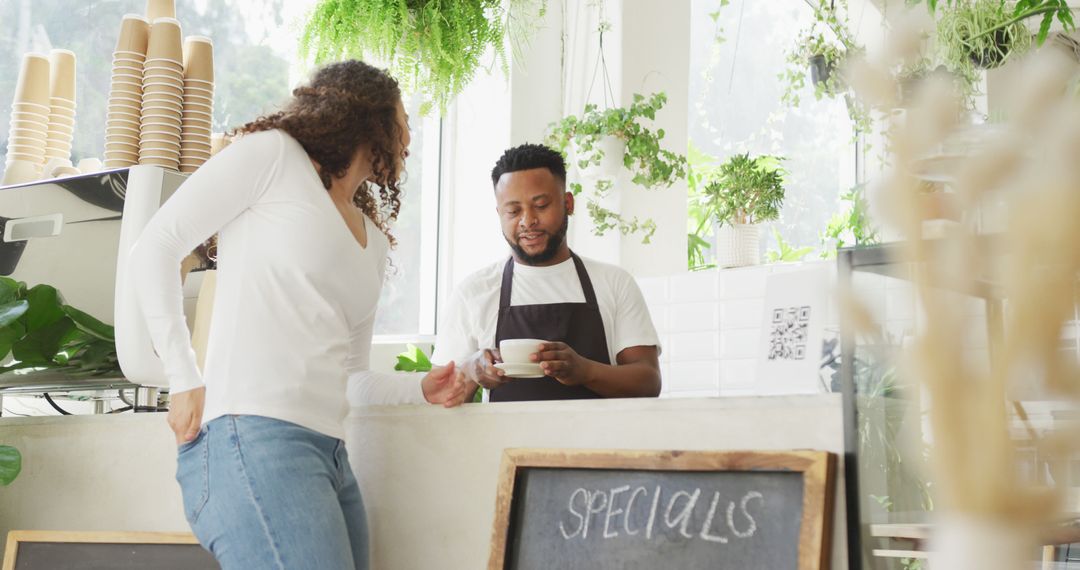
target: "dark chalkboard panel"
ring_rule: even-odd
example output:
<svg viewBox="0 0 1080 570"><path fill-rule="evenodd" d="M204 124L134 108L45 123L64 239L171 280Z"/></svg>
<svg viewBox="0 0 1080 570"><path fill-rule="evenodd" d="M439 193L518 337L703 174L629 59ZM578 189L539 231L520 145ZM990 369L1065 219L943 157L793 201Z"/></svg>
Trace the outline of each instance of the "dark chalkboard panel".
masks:
<svg viewBox="0 0 1080 570"><path fill-rule="evenodd" d="M13 531L8 534L3 570L52 570L67 569L90 570L142 570L152 568L156 570L220 570L219 566L212 556L198 544L191 533Z"/></svg>
<svg viewBox="0 0 1080 570"><path fill-rule="evenodd" d="M569 450L509 450L504 454L489 570L572 568L579 570L616 568L627 569L738 568L742 570L820 570L828 568L834 458L830 453L809 451L773 452L585 451Z"/></svg>

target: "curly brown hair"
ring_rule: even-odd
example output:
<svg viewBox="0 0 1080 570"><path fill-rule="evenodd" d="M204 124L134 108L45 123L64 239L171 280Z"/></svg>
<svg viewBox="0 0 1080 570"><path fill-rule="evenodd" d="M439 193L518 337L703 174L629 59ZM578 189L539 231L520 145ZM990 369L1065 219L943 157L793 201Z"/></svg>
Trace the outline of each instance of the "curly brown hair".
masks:
<svg viewBox="0 0 1080 570"><path fill-rule="evenodd" d="M391 245L397 244L388 227L397 216L401 206L399 185L401 176L398 159L402 155L404 135L397 120L397 106L401 101L401 92L396 80L385 71L358 60L349 60L329 64L319 69L308 84L294 89L293 97L283 110L259 118L236 129L236 135L276 129L286 132L300 143L311 158L321 166L320 179L329 191L332 179L344 176L358 150L364 145L370 145L373 173L378 199L370 181L363 183L354 196L354 202L379 228L390 240Z"/></svg>

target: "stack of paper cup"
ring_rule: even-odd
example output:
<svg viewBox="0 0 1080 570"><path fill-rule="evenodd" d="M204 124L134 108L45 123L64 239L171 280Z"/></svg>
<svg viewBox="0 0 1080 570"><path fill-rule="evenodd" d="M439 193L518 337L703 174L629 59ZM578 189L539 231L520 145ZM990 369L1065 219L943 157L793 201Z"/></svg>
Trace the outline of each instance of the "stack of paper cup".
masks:
<svg viewBox="0 0 1080 570"><path fill-rule="evenodd" d="M139 163L155 165L175 170L179 169L180 157L181 123L183 104L183 49L180 23L171 18L157 18L151 26L143 79L143 90L139 154Z"/></svg>
<svg viewBox="0 0 1080 570"><path fill-rule="evenodd" d="M147 20L137 15L130 14L124 16L121 27L120 37L114 54L111 87L106 125L106 144L104 165L108 168L121 168L138 164L139 155L140 130L143 88L143 69L148 43L150 26Z"/></svg>
<svg viewBox="0 0 1080 570"><path fill-rule="evenodd" d="M61 49L52 49L50 53L50 108L49 123L45 155L46 164L58 159L63 166L71 167L70 154L75 126L76 104L76 58L73 52ZM45 172L47 177L51 172Z"/></svg>
<svg viewBox="0 0 1080 570"><path fill-rule="evenodd" d="M49 124L50 70L49 58L43 54L29 53L24 56L18 77L14 101L12 105L11 128L8 141L8 150L5 172L2 184L7 185L34 181L41 177L41 170L44 163Z"/></svg>
<svg viewBox="0 0 1080 570"><path fill-rule="evenodd" d="M199 36L191 36L186 39L184 46L184 89L181 143L180 172L191 173L211 157L212 104L213 100L213 46L210 38Z"/></svg>

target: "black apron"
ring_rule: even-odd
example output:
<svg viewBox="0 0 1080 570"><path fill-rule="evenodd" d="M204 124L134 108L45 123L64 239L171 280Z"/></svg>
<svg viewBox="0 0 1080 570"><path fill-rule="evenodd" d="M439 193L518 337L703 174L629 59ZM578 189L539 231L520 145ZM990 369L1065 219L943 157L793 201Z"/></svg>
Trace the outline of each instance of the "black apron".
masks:
<svg viewBox="0 0 1080 570"><path fill-rule="evenodd" d="M585 298L585 303L559 303L511 306L514 260L510 257L503 271L495 345L505 339L532 338L565 343L583 357L604 364L610 364L604 326L592 284L581 260L576 254L571 254ZM489 393L489 402L588 399L601 398L599 394L582 386L567 386L550 377L511 379Z"/></svg>

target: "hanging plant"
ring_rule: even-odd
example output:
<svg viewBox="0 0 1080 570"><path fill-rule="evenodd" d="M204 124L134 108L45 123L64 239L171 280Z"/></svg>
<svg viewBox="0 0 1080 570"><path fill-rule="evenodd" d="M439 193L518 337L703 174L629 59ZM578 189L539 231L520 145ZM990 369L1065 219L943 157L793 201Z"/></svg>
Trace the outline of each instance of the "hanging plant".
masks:
<svg viewBox="0 0 1080 570"><path fill-rule="evenodd" d="M1021 21L1013 21L1012 11L1002 0L976 0L971 2L958 2L943 10L937 24L937 44L944 62L953 71L961 74L973 73L975 69L991 69L1001 66L1010 58L1025 52L1032 46L1032 35Z"/></svg>
<svg viewBox="0 0 1080 570"><path fill-rule="evenodd" d="M618 163L631 172L633 183L649 189L669 186L686 176L686 157L662 148L661 141L665 135L664 129L650 129L643 121L654 119L667 100L665 93L657 93L647 97L637 94L633 95L633 103L627 108L616 107L601 110L594 104L586 105L583 115L566 117L549 127L548 144L570 158L579 169L583 170L600 165L606 156L602 141L609 136L623 143ZM609 179L598 179L591 188L587 206L597 235L604 235L608 230L617 228L622 234L644 232L643 242L648 243L656 228L652 220L626 219L619 214L603 207L595 198L603 197L611 188L613 181ZM570 182L570 189L576 196L585 190L581 182Z"/></svg>
<svg viewBox="0 0 1080 570"><path fill-rule="evenodd" d="M971 39L976 40L981 40L983 36L996 35L999 30L1006 29L1027 19L1037 17L1041 19L1038 33L1036 37L1036 44L1041 46L1048 36L1050 28L1056 18L1067 33L1075 31L1075 25L1071 8L1067 0L1021 0L1008 4L1003 0L997 0L988 2L981 2L991 6L996 4L1007 12L1008 17L982 27ZM955 8L959 9L972 4L972 0L945 0L945 6L950 9ZM927 5L931 13L935 12L940 0L927 0ZM917 3L921 0L911 0L911 4ZM975 4L979 4L981 0L975 0Z"/></svg>
<svg viewBox="0 0 1080 570"><path fill-rule="evenodd" d="M301 55L306 59L312 56L317 64L344 58L371 59L388 63L390 72L401 84L403 91L423 94L425 100L420 111L425 114L436 104L443 112L449 103L472 80L481 64L481 60L489 50L493 51L504 73L508 70L504 48L509 14L521 6L534 4L525 0L512 0L507 7L499 0L320 0L308 18L300 44ZM542 18L546 5L542 1L538 9Z"/></svg>
<svg viewBox="0 0 1080 570"><path fill-rule="evenodd" d="M816 101L847 94L848 88L841 72L846 60L864 52L864 48L856 43L847 25L847 0L819 0L814 7L814 21L810 27L801 31L795 43L787 53L787 67L778 77L786 85L780 100L791 107L798 107L800 102L799 92L806 86L807 71L809 71ZM846 96L849 115L853 122L856 132L868 132L871 126L871 118L868 110L862 105Z"/></svg>

